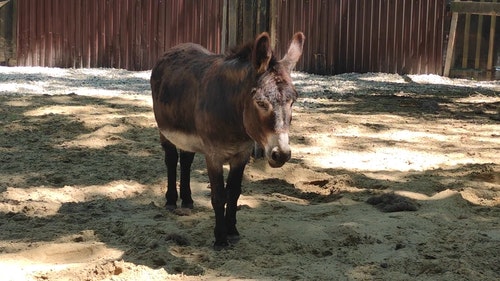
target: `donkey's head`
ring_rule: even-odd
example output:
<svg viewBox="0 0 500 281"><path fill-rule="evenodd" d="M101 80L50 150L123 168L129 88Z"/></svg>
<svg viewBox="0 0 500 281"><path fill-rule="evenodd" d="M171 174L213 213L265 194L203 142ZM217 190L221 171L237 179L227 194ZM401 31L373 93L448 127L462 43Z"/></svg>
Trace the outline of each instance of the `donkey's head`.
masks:
<svg viewBox="0 0 500 281"><path fill-rule="evenodd" d="M271 167L280 167L291 158L291 153L288 134L290 125L292 118L292 113L291 109L292 105L297 98L297 93L293 85L290 74L295 65L301 56L305 37L302 32L298 32L293 37L287 53L281 60L277 60L274 56L271 47L271 41L268 33L263 33L256 38L252 51L251 57L256 76L256 83L252 89L251 93L252 97L251 101L245 105L244 120L245 127L248 134L265 149L265 155Z"/></svg>

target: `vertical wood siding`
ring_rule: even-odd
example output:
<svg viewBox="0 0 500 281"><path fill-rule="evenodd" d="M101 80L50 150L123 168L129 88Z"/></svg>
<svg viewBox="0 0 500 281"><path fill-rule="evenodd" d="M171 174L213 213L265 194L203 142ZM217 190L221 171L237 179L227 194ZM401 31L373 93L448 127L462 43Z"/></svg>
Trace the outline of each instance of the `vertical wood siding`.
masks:
<svg viewBox="0 0 500 281"><path fill-rule="evenodd" d="M296 69L322 74L335 74L349 72L382 72L410 74L430 73L441 74L443 66L443 59L444 42L446 35L445 29L446 13L446 0L311 0L304 1L287 0L279 0L277 7L277 19L276 30L280 55L286 51L286 44L294 32L301 30L305 33L307 37L303 56Z"/></svg>
<svg viewBox="0 0 500 281"><path fill-rule="evenodd" d="M245 10L244 15L267 15L268 19L255 20L254 25L266 23L277 43L277 55L283 54L293 33L300 30L304 32L307 38L303 56L297 66L298 70L322 74L335 74L349 72L383 72L409 74L426 73L442 74L444 46L448 17L446 10L446 0L239 0L235 3L230 0L17 0L18 23L17 30L17 65L60 67L109 67L139 70L151 68L158 57L168 48L182 42L197 42L215 53L228 49L227 42L234 43L234 38L244 37L243 31L262 30L263 26L251 27L252 21L234 18L234 5L245 7L249 3L259 4L250 6L256 9L269 9L269 11L250 12Z"/></svg>
<svg viewBox="0 0 500 281"><path fill-rule="evenodd" d="M136 70L149 69L163 52L170 47L182 42L196 42L215 52L221 51L222 10L223 0L206 0L202 1L190 0L56 0L17 0L19 14L17 43L18 55L18 65L28 66L69 67L109 67Z"/></svg>

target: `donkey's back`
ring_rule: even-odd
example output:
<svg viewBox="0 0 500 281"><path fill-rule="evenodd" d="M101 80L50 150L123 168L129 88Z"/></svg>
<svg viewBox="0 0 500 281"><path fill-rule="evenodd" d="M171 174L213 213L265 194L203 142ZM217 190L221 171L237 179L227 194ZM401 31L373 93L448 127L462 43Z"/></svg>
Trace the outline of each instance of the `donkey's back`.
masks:
<svg viewBox="0 0 500 281"><path fill-rule="evenodd" d="M187 151L200 152L204 152L202 148L202 142L196 129L195 110L196 112L200 93L205 94L202 89L202 84L207 71L211 68L216 61L221 60L221 56L213 54L198 44L190 43L184 43L176 46L167 51L158 61L152 70L151 79L151 84L153 99L153 107L156 120L162 136L165 137L179 148Z"/></svg>

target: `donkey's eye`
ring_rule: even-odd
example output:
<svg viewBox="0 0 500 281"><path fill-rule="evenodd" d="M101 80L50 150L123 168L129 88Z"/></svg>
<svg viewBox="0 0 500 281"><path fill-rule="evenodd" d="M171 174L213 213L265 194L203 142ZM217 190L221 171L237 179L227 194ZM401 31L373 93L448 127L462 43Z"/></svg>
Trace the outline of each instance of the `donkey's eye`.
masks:
<svg viewBox="0 0 500 281"><path fill-rule="evenodd" d="M259 107L266 110L270 107L268 105L265 101L261 100L257 100L256 102Z"/></svg>

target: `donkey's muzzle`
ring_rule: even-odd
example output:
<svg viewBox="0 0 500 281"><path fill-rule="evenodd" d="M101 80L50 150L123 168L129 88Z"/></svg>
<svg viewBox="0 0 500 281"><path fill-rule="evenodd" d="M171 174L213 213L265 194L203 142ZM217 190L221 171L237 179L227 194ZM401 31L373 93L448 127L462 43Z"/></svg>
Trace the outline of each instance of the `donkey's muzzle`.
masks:
<svg viewBox="0 0 500 281"><path fill-rule="evenodd" d="M289 144L289 139L287 133L281 133L279 134L271 135L268 139L267 145L263 147L265 147L265 154L269 164L272 168L277 168L282 166L291 159L291 150Z"/></svg>
<svg viewBox="0 0 500 281"><path fill-rule="evenodd" d="M281 149L277 146L272 149L270 157L268 158L268 162L270 166L274 168L278 168L282 166L291 159L291 151L288 147L288 149Z"/></svg>

